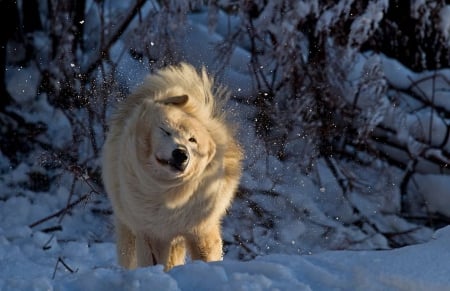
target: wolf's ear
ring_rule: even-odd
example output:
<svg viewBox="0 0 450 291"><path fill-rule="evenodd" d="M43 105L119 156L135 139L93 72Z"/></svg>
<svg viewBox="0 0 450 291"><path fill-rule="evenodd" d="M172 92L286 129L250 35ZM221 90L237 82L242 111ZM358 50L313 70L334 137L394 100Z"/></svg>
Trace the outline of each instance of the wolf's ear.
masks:
<svg viewBox="0 0 450 291"><path fill-rule="evenodd" d="M168 97L164 99L159 101L161 103L165 105L172 105L179 106L183 105L187 102L189 97L185 93L185 95L174 96Z"/></svg>
<svg viewBox="0 0 450 291"><path fill-rule="evenodd" d="M209 145L208 148L208 164L214 159L216 152L216 143L211 139L207 141Z"/></svg>

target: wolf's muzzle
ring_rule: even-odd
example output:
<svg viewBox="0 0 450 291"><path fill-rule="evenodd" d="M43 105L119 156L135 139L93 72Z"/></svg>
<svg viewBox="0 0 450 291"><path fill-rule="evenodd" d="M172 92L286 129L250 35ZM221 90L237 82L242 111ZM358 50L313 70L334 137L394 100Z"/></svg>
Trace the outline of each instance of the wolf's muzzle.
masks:
<svg viewBox="0 0 450 291"><path fill-rule="evenodd" d="M179 147L174 150L173 149L171 160L170 158L169 164L176 169L180 171L184 171L186 168L189 162L189 154L186 148L182 147Z"/></svg>

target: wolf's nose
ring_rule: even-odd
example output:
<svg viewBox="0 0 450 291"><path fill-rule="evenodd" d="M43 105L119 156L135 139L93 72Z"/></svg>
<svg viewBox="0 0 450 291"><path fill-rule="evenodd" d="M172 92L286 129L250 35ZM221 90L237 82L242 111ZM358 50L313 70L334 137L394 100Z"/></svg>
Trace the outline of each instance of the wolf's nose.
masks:
<svg viewBox="0 0 450 291"><path fill-rule="evenodd" d="M172 166L181 171L183 171L187 166L189 158L189 155L186 149L180 148L176 148L172 153Z"/></svg>

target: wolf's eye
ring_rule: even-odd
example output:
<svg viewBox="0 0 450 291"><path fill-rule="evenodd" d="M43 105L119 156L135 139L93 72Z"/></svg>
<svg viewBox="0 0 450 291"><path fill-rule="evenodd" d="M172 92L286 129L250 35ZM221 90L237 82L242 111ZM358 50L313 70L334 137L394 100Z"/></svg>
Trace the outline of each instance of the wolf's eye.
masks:
<svg viewBox="0 0 450 291"><path fill-rule="evenodd" d="M192 137L190 139L189 137L189 142L196 143L197 143L197 142L196 138Z"/></svg>
<svg viewBox="0 0 450 291"><path fill-rule="evenodd" d="M171 134L170 132L161 127L159 127L161 130L162 131L168 136L172 135Z"/></svg>

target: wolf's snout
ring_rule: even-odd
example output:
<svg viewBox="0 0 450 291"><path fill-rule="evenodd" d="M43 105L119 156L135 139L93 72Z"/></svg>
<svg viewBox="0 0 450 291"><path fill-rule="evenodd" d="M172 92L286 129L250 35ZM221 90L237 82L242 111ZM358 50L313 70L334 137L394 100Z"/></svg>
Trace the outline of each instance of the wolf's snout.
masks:
<svg viewBox="0 0 450 291"><path fill-rule="evenodd" d="M184 171L188 164L189 160L189 154L186 149L182 148L176 148L172 153L171 163L170 164L178 170L183 171Z"/></svg>

